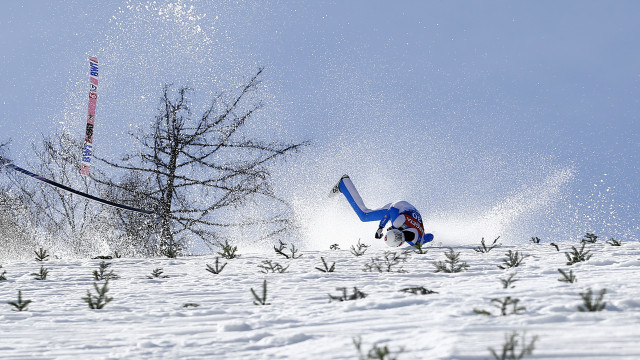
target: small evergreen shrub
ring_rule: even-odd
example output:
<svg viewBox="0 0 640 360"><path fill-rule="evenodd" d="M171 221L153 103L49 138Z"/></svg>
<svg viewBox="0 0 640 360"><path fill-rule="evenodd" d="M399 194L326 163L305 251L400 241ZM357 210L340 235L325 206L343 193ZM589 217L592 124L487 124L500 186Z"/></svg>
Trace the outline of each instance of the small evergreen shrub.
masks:
<svg viewBox="0 0 640 360"><path fill-rule="evenodd" d="M527 311L525 307L518 306L520 300L516 298L512 298L508 296L502 299L495 298L490 301L496 304L493 305L499 309L500 309L500 314L503 316L514 314L518 314L521 312ZM511 310L511 312L508 311Z"/></svg>
<svg viewBox="0 0 640 360"><path fill-rule="evenodd" d="M120 277L112 271L107 271L108 269L111 265L111 263L107 263L103 260L99 265L99 270L94 270L93 275L95 280L97 281L114 279L118 279Z"/></svg>
<svg viewBox="0 0 640 360"><path fill-rule="evenodd" d="M399 291L401 292L414 294L425 295L432 294L436 294L437 292L425 288L421 286L419 287L414 287L404 288Z"/></svg>
<svg viewBox="0 0 640 360"><path fill-rule="evenodd" d="M492 243L488 248L485 243L484 236L481 240L481 246L476 247L474 250L475 251L479 253L487 253L493 249L494 248L500 245L501 244L496 244L500 236L498 236Z"/></svg>
<svg viewBox="0 0 640 360"><path fill-rule="evenodd" d="M48 269L43 266L42 265L38 273L31 273L35 280L46 280L48 273Z"/></svg>
<svg viewBox="0 0 640 360"><path fill-rule="evenodd" d="M196 303L184 303L182 307L184 308L199 307L200 305Z"/></svg>
<svg viewBox="0 0 640 360"><path fill-rule="evenodd" d="M565 252L565 254L568 260L567 265L572 265L576 263L581 262L587 261L591 258L592 254L589 254L590 250L584 251L584 248L586 243L584 241L581 246L580 250L577 250L575 246L572 246L572 252L570 253Z"/></svg>
<svg viewBox="0 0 640 360"><path fill-rule="evenodd" d="M274 244L274 250L277 254L282 256L286 258L287 259L295 259L299 258L303 255L302 254L298 255L295 254L299 251L295 248L295 244L291 244L290 248L286 248L287 244L279 240L279 245L276 247ZM288 249L290 253L288 254L284 251Z"/></svg>
<svg viewBox="0 0 640 360"><path fill-rule="evenodd" d="M578 306L578 310L581 312L598 312L603 310L606 306L606 302L603 302L604 296L606 293L606 289L602 289L598 297L594 301L593 297L593 293L591 287L584 293L579 293L583 301L583 305Z"/></svg>
<svg viewBox="0 0 640 360"><path fill-rule="evenodd" d="M586 233L581 240L582 243L596 243L597 241L598 236L592 233Z"/></svg>
<svg viewBox="0 0 640 360"><path fill-rule="evenodd" d="M89 308L94 309L103 309L107 304L113 300L113 298L106 295L109 290L108 285L109 279L107 279L102 287L99 287L97 282L94 282L94 288L96 291L97 295L92 295L91 291L87 289L87 296L82 299L88 304Z"/></svg>
<svg viewBox="0 0 640 360"><path fill-rule="evenodd" d="M518 306L520 299L514 298L508 296L502 299L495 298L490 301L494 303L494 307L498 308L500 312L499 315L503 316L512 315L517 315L522 312L526 311L526 307ZM474 308L474 313L482 315L492 315L489 311L481 309Z"/></svg>
<svg viewBox="0 0 640 360"><path fill-rule="evenodd" d="M164 278L168 278L169 276L167 275L163 275L164 272L162 268L157 268L152 271L151 275L148 275L147 278L149 279Z"/></svg>
<svg viewBox="0 0 640 360"><path fill-rule="evenodd" d="M285 267L276 262L272 262L271 260L265 260L261 263L263 264L257 266L261 269L260 272L265 273L284 273L288 269L289 265Z"/></svg>
<svg viewBox="0 0 640 360"><path fill-rule="evenodd" d="M340 250L340 248L338 244L333 244L330 246L330 250Z"/></svg>
<svg viewBox="0 0 640 360"><path fill-rule="evenodd" d="M513 272L508 278L504 279L500 279L504 289L506 289L510 287L513 288L512 284L519 280L514 278L517 274L517 272Z"/></svg>
<svg viewBox="0 0 640 360"><path fill-rule="evenodd" d="M413 251L414 253L423 255L428 253L428 251L426 247L426 244L419 243L415 243L415 245L413 245L414 249Z"/></svg>
<svg viewBox="0 0 640 360"><path fill-rule="evenodd" d="M362 345L362 341L360 337L356 338L353 338L353 343L357 350L359 355L359 360L367 360L371 359L384 360L398 360L398 355L404 351L402 347L396 351L391 351L387 345L381 347L374 343L371 348L365 353L363 352Z"/></svg>
<svg viewBox="0 0 640 360"><path fill-rule="evenodd" d="M527 346L526 343L526 333L523 333L521 336L515 331L509 334L505 334L505 342L502 347L502 351L499 353L492 348L488 348L495 360L518 360L522 359L527 355L532 355L535 348L535 343L539 337L533 335L533 337ZM521 338L522 343L520 345L519 338ZM521 345L520 349L517 348Z"/></svg>
<svg viewBox="0 0 640 360"><path fill-rule="evenodd" d="M610 238L606 243L612 246L621 246L622 242L622 241L615 240L614 238Z"/></svg>
<svg viewBox="0 0 640 360"><path fill-rule="evenodd" d="M19 289L18 296L18 300L15 302L8 302L8 304L14 307L13 310L16 311L26 311L28 306L32 301L30 300L24 300L23 301L21 292Z"/></svg>
<svg viewBox="0 0 640 360"><path fill-rule="evenodd" d="M355 248L353 244L351 247L351 248L350 252L357 257L364 255L367 250L370 246L371 245L362 244L360 240L361 239L359 239L357 244Z"/></svg>
<svg viewBox="0 0 640 360"><path fill-rule="evenodd" d="M557 245L554 243L550 243L551 246L555 247L555 248L559 253L559 249L558 245Z"/></svg>
<svg viewBox="0 0 640 360"><path fill-rule="evenodd" d="M558 279L558 281L563 282L572 283L577 282L577 279L573 273L573 270L570 270L569 273L567 273L563 270L562 269L558 269L558 271L563 277Z"/></svg>
<svg viewBox="0 0 640 360"><path fill-rule="evenodd" d="M5 281L7 280L6 275L6 271L4 270L2 270L2 273L0 275L0 281ZM0 270L2 267L2 265L0 265Z"/></svg>
<svg viewBox="0 0 640 360"><path fill-rule="evenodd" d="M270 305L270 303L267 303L267 283L265 279L263 282L263 287L262 296L258 296L256 292L252 287L251 291L253 295L256 300L254 301L254 305Z"/></svg>
<svg viewBox="0 0 640 360"><path fill-rule="evenodd" d="M217 253L222 257L226 259L232 259L240 257L240 255L235 253L237 253L237 246L232 246L225 238L225 243L223 244L219 243L221 250L221 251Z"/></svg>
<svg viewBox="0 0 640 360"><path fill-rule="evenodd" d="M349 295L347 294L347 290L346 286L341 288L336 288L336 290L342 291L342 295L333 295L329 294L330 301L328 302L337 301L341 301L339 302L361 299L366 298L368 295L362 292L355 287L353 289L353 293Z"/></svg>
<svg viewBox="0 0 640 360"><path fill-rule="evenodd" d="M436 273L440 272L449 273L456 273L460 272L469 268L469 265L465 262L461 262L459 258L460 254L459 251L457 254L452 248L448 248L450 249L445 253L445 257L447 258L444 262L440 261L434 262L433 264L436 268L434 272Z"/></svg>
<svg viewBox="0 0 640 360"><path fill-rule="evenodd" d="M48 260L49 256L48 252L41 247L40 247L38 251L34 251L34 252L36 256L35 260L39 262L46 261Z"/></svg>
<svg viewBox="0 0 640 360"><path fill-rule="evenodd" d="M540 244L540 238L536 237L532 237L530 241L534 244Z"/></svg>
<svg viewBox="0 0 640 360"><path fill-rule="evenodd" d="M317 270L327 273L328 272L334 272L335 268L335 262L329 267L327 263L324 258L325 257L321 257L321 259L323 263L324 269L319 267L316 267Z"/></svg>
<svg viewBox="0 0 640 360"><path fill-rule="evenodd" d="M178 242L172 239L173 240L167 241L165 240L161 241L160 246L159 254L168 258L177 258L180 254L182 250L183 246Z"/></svg>
<svg viewBox="0 0 640 360"><path fill-rule="evenodd" d="M527 256L523 254L519 254L518 250L514 252L511 250L509 250L508 253L504 254L508 257L505 259L503 259L503 265L498 265L498 269L499 268L504 270L505 269L517 267L521 265L523 261Z"/></svg>
<svg viewBox="0 0 640 360"><path fill-rule="evenodd" d="M207 268L206 270L211 273L214 274L219 274L224 268L227 264L228 263L224 263L221 267L219 264L219 259L217 256L215 259L215 267L210 266L212 265L206 264Z"/></svg>
<svg viewBox="0 0 640 360"><path fill-rule="evenodd" d="M364 265L363 272L393 272L404 273L408 272L399 265L407 261L409 255L412 251L410 248L409 250L405 250L399 253L390 251L385 251L382 258L378 257L372 258L370 262Z"/></svg>

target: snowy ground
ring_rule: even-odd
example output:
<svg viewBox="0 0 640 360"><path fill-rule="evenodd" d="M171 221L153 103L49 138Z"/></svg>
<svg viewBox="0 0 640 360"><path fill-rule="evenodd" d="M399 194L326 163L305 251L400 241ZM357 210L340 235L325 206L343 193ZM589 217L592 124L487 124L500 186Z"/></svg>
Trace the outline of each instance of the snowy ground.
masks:
<svg viewBox="0 0 640 360"><path fill-rule="evenodd" d="M300 259L288 260L273 253L242 253L240 258L229 260L225 269L218 275L206 272L206 266L215 262L215 256L192 257L173 259L113 259L111 268L121 278L108 283L114 300L101 310L91 310L82 299L93 286L93 272L102 260L63 260L8 262L2 264L8 280L0 283L0 359L88 359L358 359L352 338L361 337L364 351L371 349L374 343L394 351L404 348L398 359L492 359L489 348L501 350L507 333L513 331L526 332L526 342L538 335L532 359L639 359L640 352L640 242L624 242L620 248L600 242L586 247L594 254L589 261L567 267L565 253L576 243L560 243L560 252L548 244L504 245L487 253L476 253L471 246L457 247L461 259L470 265L469 270L454 274L434 273L433 260L444 260L445 247L432 247L426 255L413 254L403 266L407 273L362 272L364 265L385 251L370 249L364 256L356 257L347 250L305 251ZM517 250L529 256L518 269L513 288L504 289L500 279L505 279L514 271L498 269L508 250ZM584 313L576 310L583 302L579 294L590 287L597 293L605 287L607 307L603 312ZM517 315L477 315L473 308L499 312L490 299L518 298L527 311ZM363 299L330 303L328 294L340 295L339 287L346 287L351 295L353 287L369 295ZM260 273L258 267L266 258L290 266L286 274ZM267 282L269 306L254 305L251 287L260 294L264 278ZM18 312L5 302L17 300L18 290L22 290L23 298L33 300L26 311ZM558 268L572 269L578 280L574 284L559 282ZM401 288L422 286L438 293L426 295L402 293ZM314 268L322 265L320 256L335 264L335 273L322 273ZM47 280L38 281L30 274L39 271L41 264L50 270ZM147 279L155 268L162 268L169 279ZM196 307L182 307L187 303L200 304Z"/></svg>

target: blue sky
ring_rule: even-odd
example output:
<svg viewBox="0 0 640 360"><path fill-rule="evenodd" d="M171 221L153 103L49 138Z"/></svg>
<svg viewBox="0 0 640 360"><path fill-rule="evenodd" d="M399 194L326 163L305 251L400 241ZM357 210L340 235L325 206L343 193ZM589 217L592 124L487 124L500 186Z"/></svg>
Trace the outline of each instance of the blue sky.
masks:
<svg viewBox="0 0 640 360"><path fill-rule="evenodd" d="M578 238L586 231L630 239L639 238L640 118L640 48L636 45L640 27L640 5L634 1L437 1L258 1L58 2L18 1L3 5L0 21L0 141L12 138L12 156L17 162L30 164L29 146L41 136L63 128L84 137L89 54L99 57L101 69L94 151L115 158L123 148L134 148L127 131L146 126L156 113L162 83L187 84L196 90L195 100L205 107L205 99L244 80L261 65L266 67L263 92L266 106L253 125L264 136L295 140L312 139L314 146L276 173L280 191L293 199L310 232L328 222L344 228L358 221L341 202L327 202L323 194L345 171L350 174L370 207L401 199L414 203L422 212L428 226L445 240L506 234L518 240L541 233L548 238ZM348 236L358 236L369 229L355 224Z"/></svg>

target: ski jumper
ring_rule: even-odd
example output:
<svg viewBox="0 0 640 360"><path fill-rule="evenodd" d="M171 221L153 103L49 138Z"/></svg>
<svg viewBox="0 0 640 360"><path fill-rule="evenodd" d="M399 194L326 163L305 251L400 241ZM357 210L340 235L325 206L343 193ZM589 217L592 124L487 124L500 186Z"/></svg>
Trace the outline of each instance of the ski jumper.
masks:
<svg viewBox="0 0 640 360"><path fill-rule="evenodd" d="M379 221L379 228L382 229L389 221L391 224L391 228L401 230L404 234L407 243L413 246L417 244L423 244L433 240L433 234L425 234L421 216L417 209L405 200L387 204L380 208L376 209L370 209L366 207L359 193L348 176L343 176L338 185L339 190L346 198L362 222Z"/></svg>

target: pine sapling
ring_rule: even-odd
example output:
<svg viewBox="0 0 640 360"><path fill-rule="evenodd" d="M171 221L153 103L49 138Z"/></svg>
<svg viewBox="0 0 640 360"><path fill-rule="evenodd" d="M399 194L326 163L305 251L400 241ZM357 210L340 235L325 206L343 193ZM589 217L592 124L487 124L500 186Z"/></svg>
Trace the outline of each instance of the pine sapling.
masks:
<svg viewBox="0 0 640 360"><path fill-rule="evenodd" d="M410 287L401 289L400 292L415 294L425 295L430 294L434 294L438 293L434 291L421 286L419 287Z"/></svg>
<svg viewBox="0 0 640 360"><path fill-rule="evenodd" d="M498 236L492 243L491 245L487 247L485 243L484 236L481 240L481 246L474 248L474 251L481 253L487 253L497 246L501 245L500 244L496 244L500 236Z"/></svg>
<svg viewBox="0 0 640 360"><path fill-rule="evenodd" d="M526 343L526 333L523 333L521 337L522 342L520 350L518 347L520 344L518 338L519 334L515 331L510 334L505 334L505 342L502 347L502 351L499 353L492 348L489 349L495 360L516 360L523 359L527 355L532 355L535 348L535 343L539 337L533 335L533 337L527 346Z"/></svg>
<svg viewBox="0 0 640 360"><path fill-rule="evenodd" d="M530 241L534 244L540 244L540 238L536 237L532 237Z"/></svg>
<svg viewBox="0 0 640 360"><path fill-rule="evenodd" d="M512 268L520 266L525 258L529 256L522 254L521 253L520 255L518 251L512 252L514 251L510 250L506 254L507 258L503 260L503 265L498 265L498 268L503 269L504 269Z"/></svg>
<svg viewBox="0 0 640 360"><path fill-rule="evenodd" d="M337 301L341 301L339 302L361 299L366 298L368 295L359 290L355 286L353 289L353 293L349 295L347 294L347 290L346 286L341 288L336 288L336 290L342 291L342 295L336 295L336 296L329 294L330 301L328 302Z"/></svg>
<svg viewBox="0 0 640 360"><path fill-rule="evenodd" d="M32 301L30 300L24 300L23 301L21 292L19 289L18 295L18 299L16 302L10 301L12 302L8 302L8 304L14 307L13 311L24 311L28 310L27 307Z"/></svg>
<svg viewBox="0 0 640 360"><path fill-rule="evenodd" d="M38 273L31 273L30 275L34 276L34 279L37 280L46 280L48 273L48 269L43 266L42 265Z"/></svg>
<svg viewBox="0 0 640 360"><path fill-rule="evenodd" d="M224 268L227 264L228 263L224 263L221 267L219 264L219 259L217 256L215 259L215 267L210 266L212 265L207 264L207 271L213 274L219 274Z"/></svg>
<svg viewBox="0 0 640 360"><path fill-rule="evenodd" d="M274 250L277 254L282 256L288 259L296 259L301 257L303 255L296 255L297 251L299 250L295 248L295 244L291 244L291 248L286 248L287 244L279 240L279 245L276 247L274 244ZM288 254L283 250L288 249L290 253Z"/></svg>
<svg viewBox="0 0 640 360"><path fill-rule="evenodd" d="M607 241L607 245L608 244L612 246L621 246L622 242L623 241L619 241L613 238L611 238Z"/></svg>
<svg viewBox="0 0 640 360"><path fill-rule="evenodd" d="M320 271L326 273L329 272L334 272L335 268L335 262L329 267L327 263L324 258L325 257L321 257L321 259L323 263L324 269L319 267L314 268Z"/></svg>
<svg viewBox="0 0 640 360"><path fill-rule="evenodd" d="M581 240L582 243L596 243L597 241L598 236L592 233L586 233Z"/></svg>
<svg viewBox="0 0 640 360"><path fill-rule="evenodd" d="M598 312L603 310L606 306L606 302L603 302L604 295L606 294L606 289L602 289L598 297L594 301L593 297L593 293L590 287L585 293L580 293L580 297L581 295L584 304L577 307L580 312Z"/></svg>
<svg viewBox="0 0 640 360"><path fill-rule="evenodd" d="M469 268L469 265L465 262L461 262L459 258L460 254L459 252L457 253L451 248L449 248L448 252L445 253L445 257L448 259L443 262L439 261L433 263L436 269L434 272L439 273L437 272L452 273L457 273Z"/></svg>
<svg viewBox="0 0 640 360"><path fill-rule="evenodd" d="M90 291L91 290L87 290L87 297L82 298L88 305L92 309L102 309L107 304L113 300L113 298L106 295L109 290L108 285L109 280L107 279L102 287L99 287L97 282L94 282L94 287L96 291L97 295L92 295Z"/></svg>
<svg viewBox="0 0 640 360"><path fill-rule="evenodd" d="M366 272L393 272L404 273L408 272L399 265L407 261L412 251L411 249L402 251L399 255L397 252L385 251L382 258L378 257L372 258L370 262L365 265L363 271Z"/></svg>
<svg viewBox="0 0 640 360"><path fill-rule="evenodd" d="M494 306L500 309L500 314L503 316L514 314L518 314L521 312L526 311L526 307L518 306L520 300L516 298L512 298L508 296L503 299L494 298L490 301L495 304ZM512 305L510 314L508 311Z"/></svg>
<svg viewBox="0 0 640 360"><path fill-rule="evenodd" d="M260 272L265 273L284 273L288 269L289 265L285 267L276 262L272 262L271 260L264 260L262 265L257 266L261 269Z"/></svg>
<svg viewBox="0 0 640 360"><path fill-rule="evenodd" d="M577 282L577 279L573 273L573 270L570 270L569 273L567 273L563 270L562 269L558 269L558 271L563 277L558 279L558 281L563 282L572 283Z"/></svg>
<svg viewBox="0 0 640 360"><path fill-rule="evenodd" d="M513 272L508 278L504 279L500 279L504 289L506 289L510 287L513 288L512 284L519 280L513 278L516 276L517 272Z"/></svg>
<svg viewBox="0 0 640 360"><path fill-rule="evenodd" d="M340 250L340 248L338 244L333 244L330 246L330 250Z"/></svg>
<svg viewBox="0 0 640 360"><path fill-rule="evenodd" d="M572 246L572 252L570 253L565 252L565 254L568 260L567 265L572 265L576 263L581 262L587 261L591 258L592 254L589 254L590 250L584 251L584 248L586 244L584 241L581 246L580 250L577 250L575 246Z"/></svg>
<svg viewBox="0 0 640 360"><path fill-rule="evenodd" d="M0 272L0 281L5 281L7 280L6 275L6 271L4 270L3 269L1 274ZM0 265L0 270L2 267L2 265Z"/></svg>
<svg viewBox="0 0 640 360"><path fill-rule="evenodd" d="M413 247L416 248L412 251L417 254L423 255L428 253L428 251L425 244L421 243L415 243Z"/></svg>
<svg viewBox="0 0 640 360"><path fill-rule="evenodd" d="M240 257L240 255L236 254L237 250L237 246L232 246L225 238L225 243L223 244L219 243L219 244L221 251L217 253L222 257L226 259L232 259Z"/></svg>
<svg viewBox="0 0 640 360"><path fill-rule="evenodd" d="M262 295L261 297L257 295L257 294L253 288L251 288L251 291L253 295L256 300L253 303L256 305L269 305L271 304L266 302L267 296L267 283L265 279L263 282L263 288Z"/></svg>
<svg viewBox="0 0 640 360"><path fill-rule="evenodd" d="M364 354L362 347L362 343L361 336L357 338L353 338L353 343L357 350L359 355L359 360L377 359L378 360L398 360L398 355L404 351L403 347L396 351L391 351L387 345L381 347L376 344L373 344L371 349Z"/></svg>
<svg viewBox="0 0 640 360"><path fill-rule="evenodd" d="M112 271L113 270L107 272L108 269L111 265L111 263L107 263L103 261L99 264L99 270L94 270L93 275L95 280L97 281L114 279L118 279L120 277Z"/></svg>
<svg viewBox="0 0 640 360"><path fill-rule="evenodd" d="M360 240L361 239L359 239L357 244L355 248L353 244L351 247L351 253L357 257L364 255L367 250L370 246L371 245L362 244Z"/></svg>
<svg viewBox="0 0 640 360"><path fill-rule="evenodd" d="M556 252L559 252L559 248L558 245L557 245L554 243L550 243L551 246L556 247L554 248L558 251Z"/></svg>
<svg viewBox="0 0 640 360"><path fill-rule="evenodd" d="M43 261L47 261L49 257L47 250L44 250L41 246L38 251L34 251L34 252L36 256L35 260L40 262Z"/></svg>
<svg viewBox="0 0 640 360"><path fill-rule="evenodd" d="M152 271L151 275L148 275L147 278L150 279L163 278L167 278L170 276L166 275L163 275L163 272L164 273L162 268L157 268Z"/></svg>

